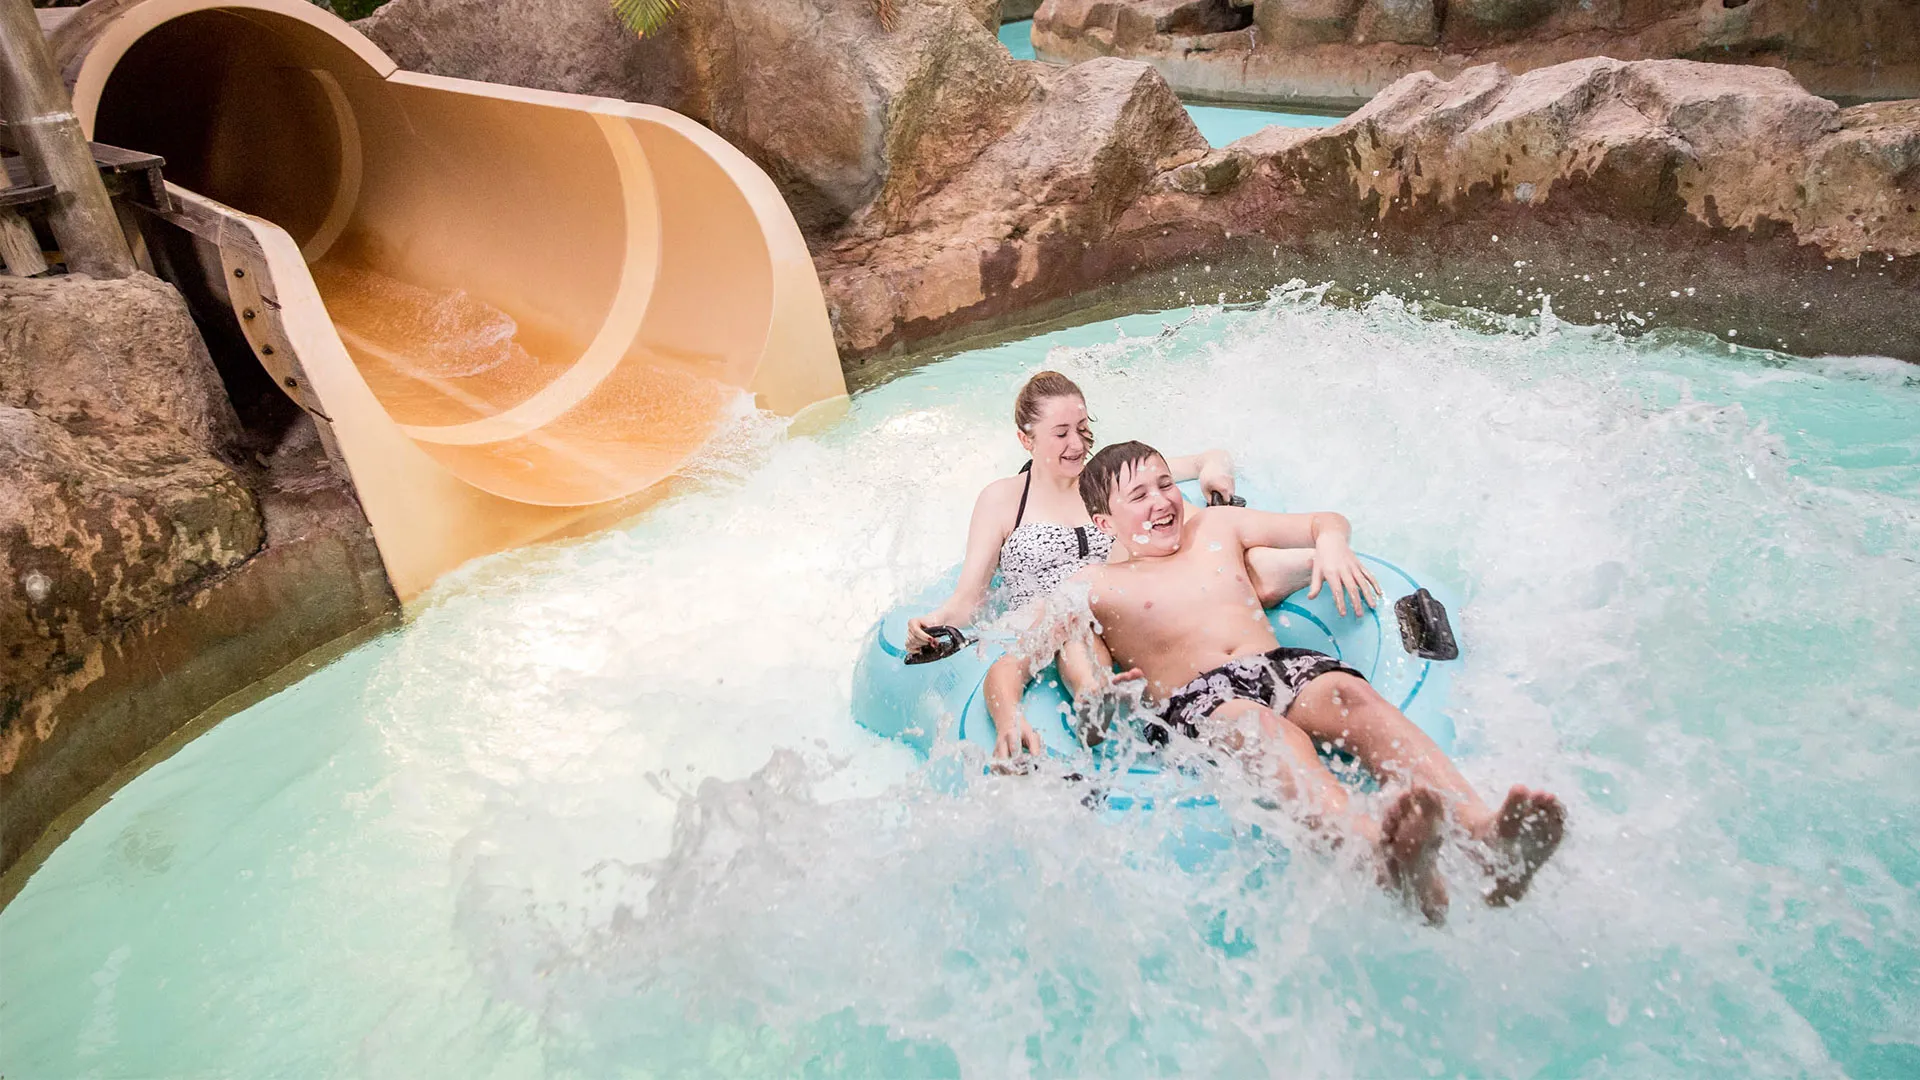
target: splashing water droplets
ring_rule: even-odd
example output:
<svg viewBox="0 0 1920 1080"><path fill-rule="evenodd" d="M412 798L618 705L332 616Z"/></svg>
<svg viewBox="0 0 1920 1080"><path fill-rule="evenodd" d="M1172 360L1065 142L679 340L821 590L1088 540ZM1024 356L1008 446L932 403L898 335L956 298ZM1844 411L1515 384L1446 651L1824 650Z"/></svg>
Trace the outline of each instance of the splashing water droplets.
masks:
<svg viewBox="0 0 1920 1080"><path fill-rule="evenodd" d="M1340 309L1296 283L1255 311L1158 313L962 355L857 394L847 421L817 437L782 438L778 421L750 417L714 446L675 495L620 529L478 563L449 580L407 625L221 725L122 791L74 833L0 918L9 947L7 1044L23 1075L105 1073L623 1075L1268 1073L1281 1061L1302 1074L1896 1073L1920 975L1920 859L1910 846L1920 617L1920 379L1885 361L1802 361L1686 335L1619 336L1542 317L1481 330L1421 317L1392 297ZM1514 782L1556 791L1571 806L1571 840L1516 911L1472 904L1485 875L1464 853L1446 856L1455 914L1444 933L1418 926L1373 886L1364 850L1317 847L1255 778L1175 740L1233 825L1215 844L1174 813L1107 810L1064 761L996 777L946 737L928 762L851 724L848 678L875 619L957 562L975 495L1019 463L1001 414L1021 379L1047 365L1082 383L1106 433L1178 449L1231 448L1255 506L1338 508L1354 521L1357 547L1420 567L1462 589L1454 709L1461 769L1494 801ZM200 1023L89 1025L99 988L76 978L131 941L114 982L116 1016L166 1016L180 999L263 1033L243 1043Z"/></svg>

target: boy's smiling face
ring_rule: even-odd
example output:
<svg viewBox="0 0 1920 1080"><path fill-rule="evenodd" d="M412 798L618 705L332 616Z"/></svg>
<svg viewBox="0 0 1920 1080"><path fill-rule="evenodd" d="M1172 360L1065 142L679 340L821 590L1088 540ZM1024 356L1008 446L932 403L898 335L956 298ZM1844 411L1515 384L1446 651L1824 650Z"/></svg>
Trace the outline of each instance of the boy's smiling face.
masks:
<svg viewBox="0 0 1920 1080"><path fill-rule="evenodd" d="M1134 556L1149 557L1170 555L1178 551L1181 543L1185 503L1166 462L1159 454L1152 455L1121 469L1110 490L1108 512L1093 514L1094 524L1112 535Z"/></svg>

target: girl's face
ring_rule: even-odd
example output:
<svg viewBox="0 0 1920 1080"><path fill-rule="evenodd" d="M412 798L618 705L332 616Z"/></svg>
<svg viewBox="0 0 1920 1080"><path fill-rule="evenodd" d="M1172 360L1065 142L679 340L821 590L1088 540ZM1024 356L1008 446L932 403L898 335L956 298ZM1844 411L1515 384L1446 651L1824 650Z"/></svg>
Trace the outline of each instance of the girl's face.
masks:
<svg viewBox="0 0 1920 1080"><path fill-rule="evenodd" d="M1092 435L1087 408L1083 400L1076 396L1058 396L1041 400L1038 416L1029 430L1018 432L1022 445L1031 454L1035 469L1044 469L1065 477L1077 477L1084 467L1092 446Z"/></svg>

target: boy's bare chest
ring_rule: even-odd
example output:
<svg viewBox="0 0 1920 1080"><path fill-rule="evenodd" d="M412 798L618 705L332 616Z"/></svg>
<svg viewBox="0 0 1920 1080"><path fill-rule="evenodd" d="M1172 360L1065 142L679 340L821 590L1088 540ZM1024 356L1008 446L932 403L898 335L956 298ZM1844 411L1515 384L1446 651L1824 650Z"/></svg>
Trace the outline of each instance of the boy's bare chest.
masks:
<svg viewBox="0 0 1920 1080"><path fill-rule="evenodd" d="M1197 618L1205 618L1224 608L1237 607L1254 595L1241 562L1223 552L1202 552L1157 563L1122 563L1106 567L1090 597L1096 613L1106 621L1173 627Z"/></svg>

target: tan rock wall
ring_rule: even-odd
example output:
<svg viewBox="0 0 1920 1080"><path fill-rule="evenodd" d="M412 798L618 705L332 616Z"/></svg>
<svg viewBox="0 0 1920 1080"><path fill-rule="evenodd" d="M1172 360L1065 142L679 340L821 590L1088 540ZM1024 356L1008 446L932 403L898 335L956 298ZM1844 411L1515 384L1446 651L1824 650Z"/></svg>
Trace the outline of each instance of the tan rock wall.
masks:
<svg viewBox="0 0 1920 1080"><path fill-rule="evenodd" d="M1429 205L1448 206L1486 191L1523 206L1551 204L1560 186L1577 185L1628 215L1654 216L1677 209L1708 228L1749 232L1783 228L1830 260L1920 255L1920 208L1913 207L1913 180L1920 171L1920 126L1911 123L1920 102L1869 105L1847 110L1807 93L1785 72L1681 61L1624 62L1597 58L1515 75L1494 67L1475 68L1446 83L1428 74L1404 78L1344 124L1354 153L1350 175L1363 203L1381 205L1381 217Z"/></svg>
<svg viewBox="0 0 1920 1080"><path fill-rule="evenodd" d="M1147 65L1105 59L1056 72L1042 71L1034 104L1013 128L896 221L845 236L817 260L843 350L857 355L954 324L1064 295L1087 281L1080 268L1090 251L1163 171L1203 157L1207 145L1165 83Z"/></svg>
<svg viewBox="0 0 1920 1080"><path fill-rule="evenodd" d="M1536 313L1545 301L1568 319L1635 330L1659 326L1691 327L1797 353L1873 353L1920 359L1920 103L1869 104L1843 109L1803 91L1783 72L1680 61L1623 62L1595 59L1515 75L1496 67L1475 68L1448 82L1426 74L1407 76L1337 127L1304 133L1273 128L1208 156L1243 159L1234 187L1200 198L1169 176L1116 227L1115 261L1146 267L1217 254L1237 236L1272 254L1274 273L1517 314Z"/></svg>
<svg viewBox="0 0 1920 1080"><path fill-rule="evenodd" d="M1116 37L1112 27L1128 22L1130 11L1149 16L1161 0L1048 0L1035 17L1034 42L1042 57L1066 63L1109 54L1154 62L1179 93L1232 101L1356 108L1400 76L1423 69L1447 78L1478 64L1497 63L1517 72L1595 56L1631 59L1679 58L1786 68L1815 93L1844 100L1920 97L1920 5L1906 0L1862 0L1838 5L1827 0L1751 0L1731 7L1721 0L1258 0L1254 7L1255 32L1203 33L1162 27L1155 33ZM1222 13L1230 9L1229 0L1212 0Z"/></svg>
<svg viewBox="0 0 1920 1080"><path fill-rule="evenodd" d="M158 422L139 428L89 422L77 432L27 409L0 405L0 472L8 481L0 498L0 577L8 600L0 609L0 643L7 724L0 732L0 776L10 771L23 740L47 735L71 670L82 663L90 643L117 624L169 604L181 590L206 577L239 564L260 549L264 529L251 491L236 471Z"/></svg>
<svg viewBox="0 0 1920 1080"><path fill-rule="evenodd" d="M152 419L176 429L203 449L217 452L236 441L239 426L224 388L188 311L173 287L144 274L122 281L96 281L80 275L48 279L0 278L0 402L30 409L51 420L82 425Z"/></svg>

